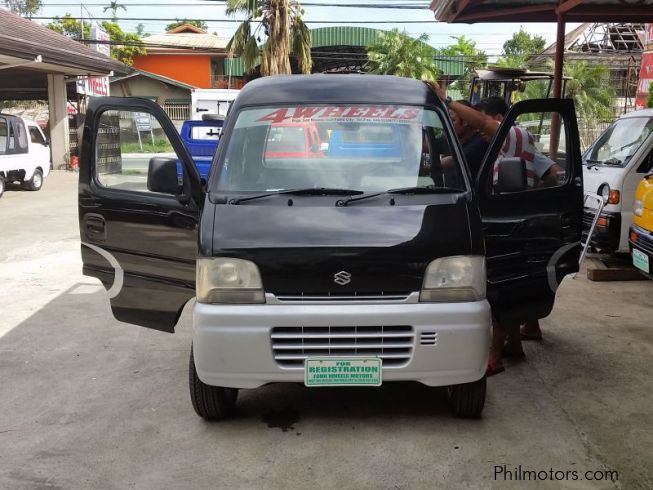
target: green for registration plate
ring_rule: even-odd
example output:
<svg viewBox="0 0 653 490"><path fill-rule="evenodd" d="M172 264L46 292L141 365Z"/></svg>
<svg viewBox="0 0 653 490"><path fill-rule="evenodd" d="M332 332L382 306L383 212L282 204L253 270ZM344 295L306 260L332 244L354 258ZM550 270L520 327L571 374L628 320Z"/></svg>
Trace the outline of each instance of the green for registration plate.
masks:
<svg viewBox="0 0 653 490"><path fill-rule="evenodd" d="M632 249L632 255L633 265L643 271L649 274L649 257L644 253L636 249Z"/></svg>
<svg viewBox="0 0 653 490"><path fill-rule="evenodd" d="M305 361L305 385L310 387L321 386L380 386L382 383L382 360L379 358L350 358L328 357L326 358L307 358Z"/></svg>

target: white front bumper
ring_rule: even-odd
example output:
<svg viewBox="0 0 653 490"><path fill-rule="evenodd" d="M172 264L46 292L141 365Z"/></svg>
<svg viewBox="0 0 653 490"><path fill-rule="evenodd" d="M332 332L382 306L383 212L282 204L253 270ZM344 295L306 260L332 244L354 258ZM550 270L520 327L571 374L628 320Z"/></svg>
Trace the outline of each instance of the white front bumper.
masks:
<svg viewBox="0 0 653 490"><path fill-rule="evenodd" d="M304 382L304 369L281 367L274 358L271 341L272 327L309 327L372 325L411 325L415 332L415 342L411 359L404 366L383 368L383 381L416 381L431 386L442 386L472 382L482 378L486 369L491 329L491 315L488 301L461 303L373 304L359 304L281 305L275 304L253 305L211 305L195 303L193 310L193 348L197 373L204 383L215 386L242 388L254 388L272 382ZM421 333L437 331L437 343L433 345L420 345Z"/></svg>

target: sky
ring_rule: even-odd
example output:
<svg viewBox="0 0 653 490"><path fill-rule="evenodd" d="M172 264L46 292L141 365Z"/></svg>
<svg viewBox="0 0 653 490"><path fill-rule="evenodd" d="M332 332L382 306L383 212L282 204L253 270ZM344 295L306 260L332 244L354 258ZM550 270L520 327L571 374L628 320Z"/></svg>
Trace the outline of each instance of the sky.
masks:
<svg viewBox="0 0 653 490"><path fill-rule="evenodd" d="M467 24L448 24L436 22L432 11L427 9L419 10L360 8L306 5L304 20L308 22L330 21L335 22L358 20L366 23L355 25L384 29L400 28L415 37L423 33L430 35L429 43L437 48L453 43L451 36L464 35L476 41L478 47L491 56L500 54L503 43L519 30L520 24L503 23L466 25ZM168 19L183 18L216 19L208 22L210 32L217 32L221 37L230 38L238 24L234 23L219 22L220 19L233 19L226 16L223 3L208 0L118 0L128 11L118 10L118 21L124 30L132 32L141 21L145 26L145 32L152 34L161 33L170 21L149 19ZM82 4L67 0L43 0L44 6L38 16L59 16L69 13L76 17L83 15L88 18L89 14L97 18L110 17L110 12L103 12L103 8L108 4L108 0L92 0ZM555 41L556 25L552 23L528 23L522 25L529 33L543 36L549 45ZM388 3L389 0L355 0L304 0L312 4L323 3L373 3L377 4ZM309 27L318 27L335 24L310 23ZM429 1L415 0L412 4L422 4L428 6ZM419 24L403 23L406 21L424 21ZM121 18L142 18L143 20L121 20ZM568 24L568 32L578 24ZM407 0L396 0L392 3L405 3ZM388 24L373 23L374 21L392 22Z"/></svg>

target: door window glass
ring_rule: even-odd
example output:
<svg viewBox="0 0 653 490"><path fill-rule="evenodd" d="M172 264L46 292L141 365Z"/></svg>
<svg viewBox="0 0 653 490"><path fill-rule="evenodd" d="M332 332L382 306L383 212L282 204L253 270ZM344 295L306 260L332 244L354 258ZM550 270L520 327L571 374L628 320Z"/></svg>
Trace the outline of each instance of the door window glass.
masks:
<svg viewBox="0 0 653 490"><path fill-rule="evenodd" d="M6 154L7 150L8 138L8 127L6 119L0 117L0 155Z"/></svg>
<svg viewBox="0 0 653 490"><path fill-rule="evenodd" d="M165 132L156 118L149 113L123 110L109 110L102 113L99 121L95 146L95 175L98 182L105 187L142 192L150 192L152 178L149 172L151 167L160 166L162 162L171 162L176 165L178 184L181 185L183 173L181 164Z"/></svg>
<svg viewBox="0 0 653 490"><path fill-rule="evenodd" d="M40 130L34 126L30 126L29 129L30 136L31 142L36 144L45 145L46 143L44 138Z"/></svg>
<svg viewBox="0 0 653 490"><path fill-rule="evenodd" d="M493 188L495 193L529 191L547 187L561 186L565 184L568 174L567 170L570 165L567 152L567 138L563 118L557 113L527 113L520 115L505 137L494 166L492 176Z"/></svg>
<svg viewBox="0 0 653 490"><path fill-rule="evenodd" d="M16 142L14 129L14 125L10 123L8 125L8 144L7 149L9 153L13 153L16 151L14 151L16 147Z"/></svg>
<svg viewBox="0 0 653 490"><path fill-rule="evenodd" d="M28 138L25 126L22 120L14 120L15 135L16 141L16 147L17 153L22 153L27 152Z"/></svg>

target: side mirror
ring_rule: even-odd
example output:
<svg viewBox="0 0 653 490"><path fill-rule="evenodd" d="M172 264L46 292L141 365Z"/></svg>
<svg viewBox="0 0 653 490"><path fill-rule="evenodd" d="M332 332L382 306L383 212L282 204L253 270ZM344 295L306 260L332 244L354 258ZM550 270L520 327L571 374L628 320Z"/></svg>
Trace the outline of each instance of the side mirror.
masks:
<svg viewBox="0 0 653 490"><path fill-rule="evenodd" d="M153 192L171 194L180 194L180 175L178 172L178 164L176 159L161 157L154 157L149 160L147 183L147 187L149 191Z"/></svg>
<svg viewBox="0 0 653 490"><path fill-rule="evenodd" d="M494 186L494 193L508 193L525 191L527 188L527 175L525 163L521 158L503 158L498 163L498 178Z"/></svg>
<svg viewBox="0 0 653 490"><path fill-rule="evenodd" d="M643 161L639 168L637 170L638 173L642 173L647 174L653 172L653 149Z"/></svg>

